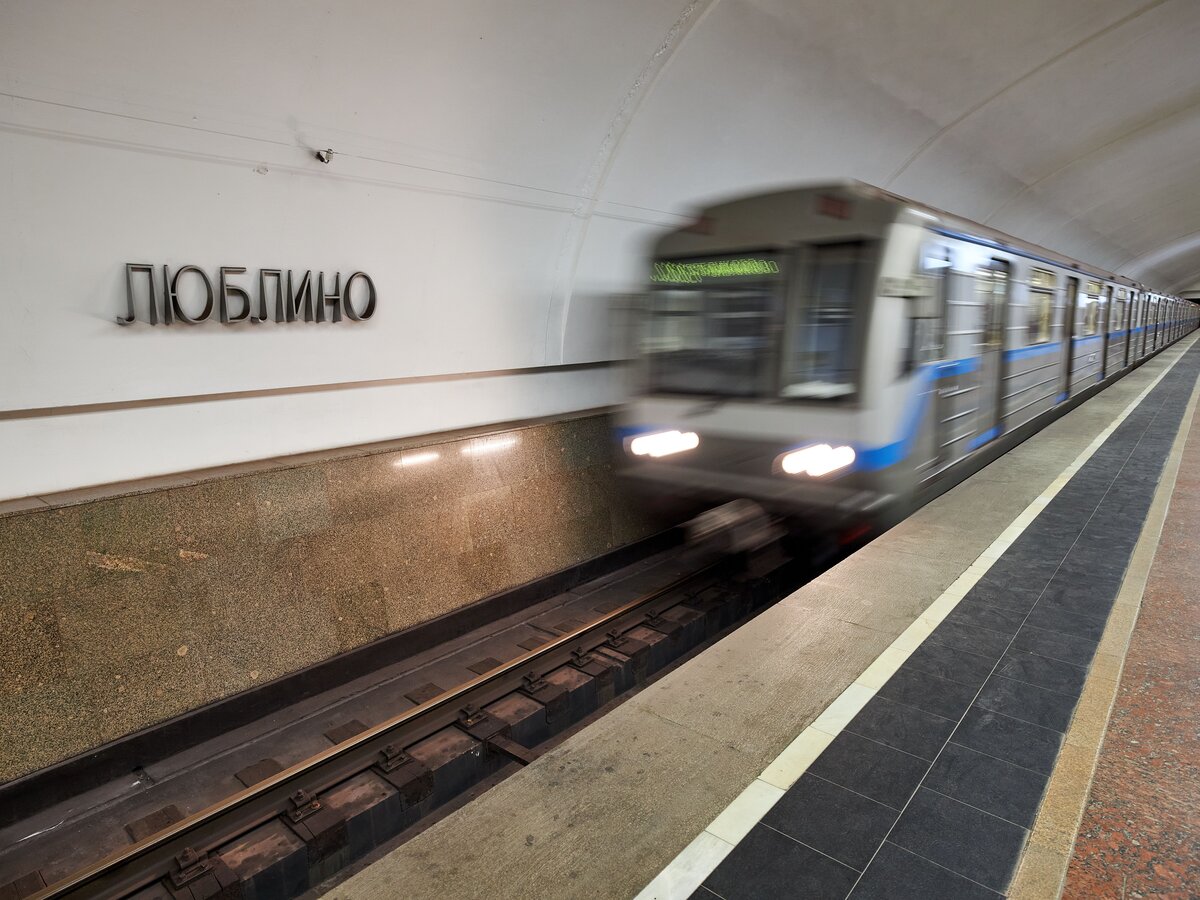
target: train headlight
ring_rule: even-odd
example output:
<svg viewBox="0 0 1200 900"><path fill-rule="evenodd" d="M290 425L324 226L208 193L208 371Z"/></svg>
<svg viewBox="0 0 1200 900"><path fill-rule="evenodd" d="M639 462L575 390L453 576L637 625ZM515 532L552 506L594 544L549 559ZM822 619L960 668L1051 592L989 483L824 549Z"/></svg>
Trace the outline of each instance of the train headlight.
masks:
<svg viewBox="0 0 1200 900"><path fill-rule="evenodd" d="M699 445L698 435L693 432L682 433L676 430L641 435L631 440L629 447L630 452L635 456L648 456L657 458L693 449Z"/></svg>
<svg viewBox="0 0 1200 900"><path fill-rule="evenodd" d="M817 444L785 454L780 460L780 466L785 473L793 475L806 474L813 477L823 476L847 467L853 463L856 457L854 450L848 446L834 447L828 444Z"/></svg>

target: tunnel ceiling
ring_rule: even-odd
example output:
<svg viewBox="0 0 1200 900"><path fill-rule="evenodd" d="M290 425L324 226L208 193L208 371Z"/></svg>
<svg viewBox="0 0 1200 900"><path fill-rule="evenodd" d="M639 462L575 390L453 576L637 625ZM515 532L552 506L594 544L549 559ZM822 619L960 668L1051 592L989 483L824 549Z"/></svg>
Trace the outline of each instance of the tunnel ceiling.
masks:
<svg viewBox="0 0 1200 900"><path fill-rule="evenodd" d="M0 124L14 131L294 176L295 208L255 211L268 226L317 208L312 227L360 244L362 223L332 213L344 192L367 192L380 220L369 234L435 254L434 237L463 249L437 263L479 269L461 291L540 329L526 347L488 363L499 366L575 359L602 354L572 297L634 284L647 239L706 201L733 193L825 178L858 178L1172 291L1200 280L1200 7L1196 0L712 0L459 0L154 4L125 0L71 5L16 0L0 9ZM434 303L453 286L420 274ZM313 161L312 149L335 149L330 166ZM527 339L514 323L508 342Z"/></svg>
<svg viewBox="0 0 1200 900"><path fill-rule="evenodd" d="M1178 290L1200 277L1200 5L1192 0L1011 0L1005 3L944 0L797 2L793 0L722 0L691 9L698 18L634 118L603 194L610 201L668 209L682 198L721 194L729 186L769 185L781 180L852 176L1143 280L1160 289Z"/></svg>

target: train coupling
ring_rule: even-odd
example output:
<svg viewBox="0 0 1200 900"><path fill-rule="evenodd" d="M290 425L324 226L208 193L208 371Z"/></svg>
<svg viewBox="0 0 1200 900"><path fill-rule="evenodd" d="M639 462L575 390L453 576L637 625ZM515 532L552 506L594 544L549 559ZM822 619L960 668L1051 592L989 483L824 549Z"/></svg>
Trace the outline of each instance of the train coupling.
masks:
<svg viewBox="0 0 1200 900"><path fill-rule="evenodd" d="M725 553L754 553L775 543L786 534L779 521L767 513L759 504L747 499L737 499L701 513L684 525L687 543L691 545L704 544Z"/></svg>

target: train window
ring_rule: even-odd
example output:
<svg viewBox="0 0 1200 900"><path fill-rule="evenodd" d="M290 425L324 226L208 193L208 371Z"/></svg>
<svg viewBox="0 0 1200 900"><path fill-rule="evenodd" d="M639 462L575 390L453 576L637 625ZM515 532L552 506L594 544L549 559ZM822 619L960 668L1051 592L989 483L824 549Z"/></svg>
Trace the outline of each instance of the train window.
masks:
<svg viewBox="0 0 1200 900"><path fill-rule="evenodd" d="M1082 336L1089 336L1097 334L1099 327L1101 306L1100 293L1100 284L1096 282L1086 282L1086 292L1083 302L1084 306L1080 334Z"/></svg>
<svg viewBox="0 0 1200 900"><path fill-rule="evenodd" d="M1050 340L1053 316L1053 295L1056 285L1054 272L1033 268L1030 276L1027 306L1028 317L1027 322L1028 332L1026 341L1030 344L1046 343Z"/></svg>
<svg viewBox="0 0 1200 900"><path fill-rule="evenodd" d="M1126 308L1125 291L1118 291L1115 296L1110 292L1111 301L1110 299L1111 307L1107 329L1110 333L1122 330L1126 327L1125 322Z"/></svg>
<svg viewBox="0 0 1200 900"><path fill-rule="evenodd" d="M989 264L976 270L976 288L981 304L984 308L983 329L980 342L984 347L999 348L1004 344L1005 317L1008 305L1009 264L1003 260L992 260Z"/></svg>
<svg viewBox="0 0 1200 900"><path fill-rule="evenodd" d="M950 247L940 244L929 244L921 252L921 271L935 280L936 300L939 312L936 318L910 316L909 322L908 345L902 357L901 375L907 374L918 364L945 359L945 322L944 317L946 293L946 276L952 270L953 260Z"/></svg>
<svg viewBox="0 0 1200 900"><path fill-rule="evenodd" d="M953 261L949 246L934 244L926 247L922 254L922 272L934 276L944 276L952 266Z"/></svg>
<svg viewBox="0 0 1200 900"><path fill-rule="evenodd" d="M808 249L806 271L796 292L784 357L782 396L798 398L836 398L853 394L856 389L856 373L854 335L857 299L861 291L863 269L867 261L865 244L858 242L812 246Z"/></svg>

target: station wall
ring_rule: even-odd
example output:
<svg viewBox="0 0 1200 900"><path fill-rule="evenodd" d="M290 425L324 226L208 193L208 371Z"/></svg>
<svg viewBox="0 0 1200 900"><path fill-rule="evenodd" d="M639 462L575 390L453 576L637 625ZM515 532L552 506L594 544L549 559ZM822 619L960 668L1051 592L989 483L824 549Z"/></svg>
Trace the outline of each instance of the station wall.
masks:
<svg viewBox="0 0 1200 900"><path fill-rule="evenodd" d="M602 405L619 400L619 384L602 362L613 356L605 316L609 296L638 287L649 240L689 219L693 206L727 194L819 179L857 177L1167 288L1195 274L1196 207L1179 188L1200 178L1194 147L1200 132L1190 61L1200 20L1196 4L1097 0L982 2L827 3L822 0L627 0L532 3L521 9L487 0L150 3L143 0L13 0L0 6L0 367L0 499ZM126 263L248 267L236 282L254 290L253 273L262 268L370 273L378 288L378 310L369 322L118 327ZM1155 47L1155 67L1143 65L1145 46Z"/></svg>

